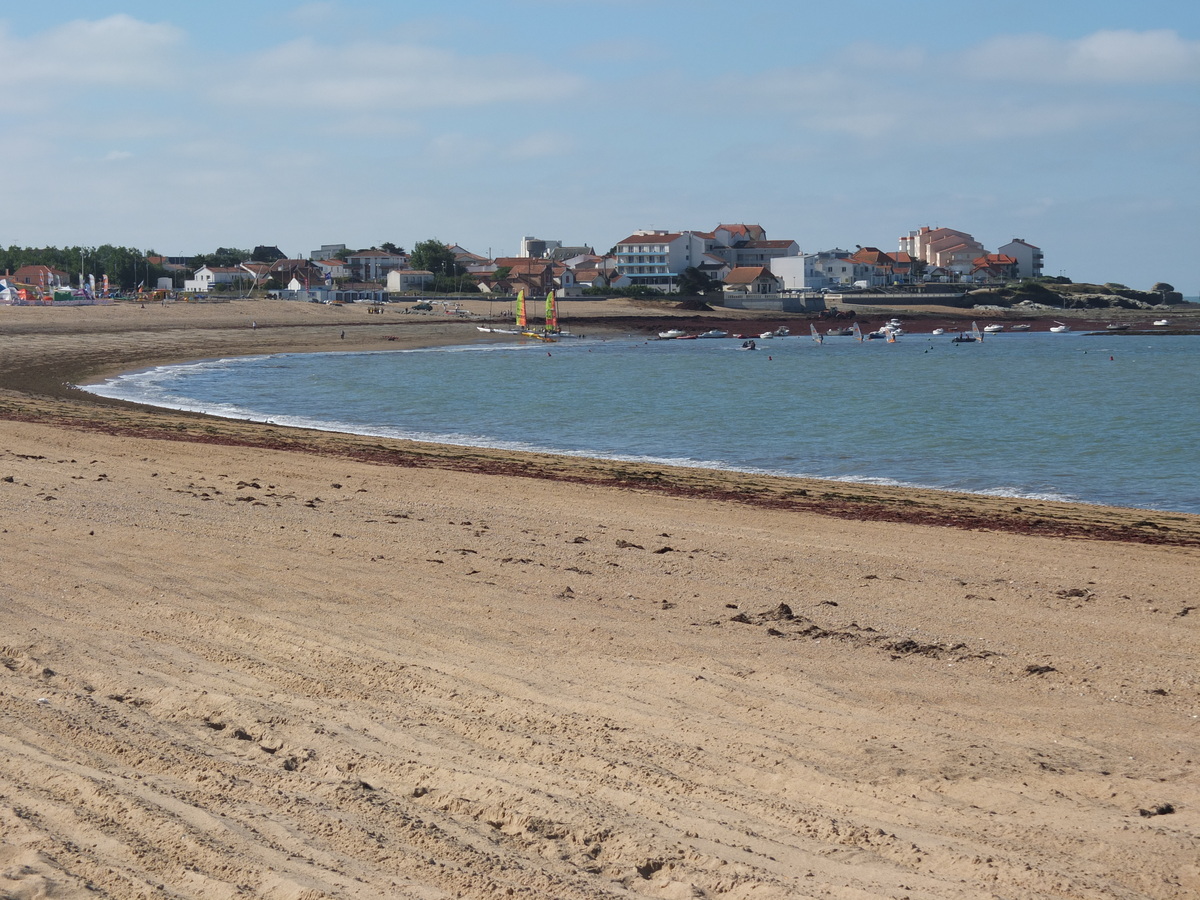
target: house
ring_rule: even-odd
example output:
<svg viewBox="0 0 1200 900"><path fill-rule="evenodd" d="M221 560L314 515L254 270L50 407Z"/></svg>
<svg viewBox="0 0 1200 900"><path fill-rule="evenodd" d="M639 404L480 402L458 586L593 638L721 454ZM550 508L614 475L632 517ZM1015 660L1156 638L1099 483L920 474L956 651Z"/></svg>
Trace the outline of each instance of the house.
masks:
<svg viewBox="0 0 1200 900"><path fill-rule="evenodd" d="M376 249L358 251L357 253L346 255L346 264L350 272L350 277L359 282L383 282L390 271L408 266L408 258L406 254L393 253Z"/></svg>
<svg viewBox="0 0 1200 900"><path fill-rule="evenodd" d="M725 279L724 291L759 294L773 294L780 293L782 286L781 280L765 267L757 266L755 267L738 267L733 269Z"/></svg>
<svg viewBox="0 0 1200 900"><path fill-rule="evenodd" d="M755 266L762 267L769 265L770 260L777 258L796 256L799 252L799 245L793 240L740 240L732 244L733 256L732 265L739 267Z"/></svg>
<svg viewBox="0 0 1200 900"><path fill-rule="evenodd" d="M247 261L240 264L240 268L244 269L251 277L255 286L265 283L271 274L271 264L262 262Z"/></svg>
<svg viewBox="0 0 1200 900"><path fill-rule="evenodd" d="M1011 257L1016 261L1016 271L1014 277L1023 279L1041 277L1043 273L1043 254L1041 249L1021 239L1014 238L1011 242L999 248L998 253Z"/></svg>
<svg viewBox="0 0 1200 900"><path fill-rule="evenodd" d="M325 259L316 259L312 260L312 265L321 270L327 281L342 280L350 277L350 270L344 261L335 257Z"/></svg>
<svg viewBox="0 0 1200 900"><path fill-rule="evenodd" d="M546 293L558 287L558 274L555 269L565 269L565 266L557 266L548 260L540 258L510 257L500 257L494 260L497 268L494 272L508 271L504 279L516 286L518 290L523 288L534 293Z"/></svg>
<svg viewBox="0 0 1200 900"><path fill-rule="evenodd" d="M68 273L53 269L44 265L26 265L17 269L10 275L5 276L11 284L25 284L45 289L68 285L70 281L70 277Z"/></svg>
<svg viewBox="0 0 1200 900"><path fill-rule="evenodd" d="M277 285L286 285L295 277L306 286L324 285L326 280L324 271L314 265L308 259L280 259L270 265L269 276Z"/></svg>
<svg viewBox="0 0 1200 900"><path fill-rule="evenodd" d="M632 285L652 287L667 292L675 292L678 276L687 268L696 266L704 260L708 244L713 240L712 235L688 231L676 232L655 230L636 232L618 243L615 249L620 272L629 277Z"/></svg>
<svg viewBox="0 0 1200 900"><path fill-rule="evenodd" d="M986 282L1009 281L1015 279L1018 265L1016 258L1002 254L988 254L976 259L971 273L972 280L979 282Z"/></svg>
<svg viewBox="0 0 1200 900"><path fill-rule="evenodd" d="M796 256L771 259L769 266L772 272L780 281L782 290L789 292L812 292L828 286L830 282L825 273L818 265L819 255L810 253Z"/></svg>
<svg viewBox="0 0 1200 900"><path fill-rule="evenodd" d="M549 252L548 258L557 262L565 262L570 259L583 255L593 255L594 251L592 247L584 245L576 246L560 246Z"/></svg>
<svg viewBox="0 0 1200 900"><path fill-rule="evenodd" d="M714 240L725 246L732 246L738 242L749 241L758 241L766 239L766 231L759 225L735 224L721 224L714 229L711 236Z"/></svg>
<svg viewBox="0 0 1200 900"><path fill-rule="evenodd" d="M318 250L311 251L309 255L309 259L314 261L319 260L325 260L335 258L340 258L348 248L343 244L333 244L331 245L324 245Z"/></svg>
<svg viewBox="0 0 1200 900"><path fill-rule="evenodd" d="M433 273L427 270L401 269L393 269L386 274L386 290L390 293L406 293L412 291L417 292L424 291L434 281L435 277Z"/></svg>
<svg viewBox="0 0 1200 900"><path fill-rule="evenodd" d="M616 253L620 270L631 278L632 283L651 286L667 291L674 291L677 278L686 268L693 267L720 281L728 272L740 267L765 268L772 259L798 255L800 246L793 240L767 241L765 230L759 225L741 225L721 224L711 232L682 231L678 232L654 231L639 231L617 244Z"/></svg>
<svg viewBox="0 0 1200 900"><path fill-rule="evenodd" d="M900 239L900 250L935 267L940 267L960 276L968 276L974 265L974 260L987 254L986 249L969 234L952 229L923 227Z"/></svg>
<svg viewBox="0 0 1200 900"><path fill-rule="evenodd" d="M209 266L205 265L196 270L193 274L193 278L185 281L184 290L192 292L210 292L217 286L250 285L253 281L253 275L242 266L228 267Z"/></svg>
<svg viewBox="0 0 1200 900"><path fill-rule="evenodd" d="M872 286L881 286L891 284L906 283L911 279L912 259L908 254L900 251L894 254L889 254L875 247L859 247L856 252L848 257L849 261L864 268L858 270L859 277L855 277L853 281L866 281Z"/></svg>
<svg viewBox="0 0 1200 900"><path fill-rule="evenodd" d="M695 268L714 281L723 282L733 268L726 260L712 253L704 253Z"/></svg>
<svg viewBox="0 0 1200 900"><path fill-rule="evenodd" d="M267 245L259 245L254 248L251 254L251 259L255 261L260 261L269 263L286 257L286 254L281 251L277 246Z"/></svg>

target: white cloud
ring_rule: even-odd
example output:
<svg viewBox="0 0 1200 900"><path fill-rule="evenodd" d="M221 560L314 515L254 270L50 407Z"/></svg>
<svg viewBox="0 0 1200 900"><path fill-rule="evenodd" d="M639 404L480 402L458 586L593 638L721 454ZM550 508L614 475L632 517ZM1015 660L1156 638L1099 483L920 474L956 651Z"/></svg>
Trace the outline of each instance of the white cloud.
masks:
<svg viewBox="0 0 1200 900"><path fill-rule="evenodd" d="M994 38L958 57L955 69L971 77L987 80L1007 80L1043 84L1094 84L1105 85L1184 84L1200 81L1200 41L1184 39L1170 29L1140 32L1122 30L1097 32L1074 40L1061 40L1041 35L1019 35Z"/></svg>
<svg viewBox="0 0 1200 900"><path fill-rule="evenodd" d="M271 49L235 64L236 77L217 82L213 89L214 100L259 108L268 100L272 105L311 109L322 115L369 111L381 116L417 110L457 110L504 104L512 105L564 98L580 88L579 79L520 58L503 55L485 57L460 55L440 49L380 41L330 47L305 38Z"/></svg>
<svg viewBox="0 0 1200 900"><path fill-rule="evenodd" d="M8 61L0 70L0 109L30 108L68 90L100 91L115 88L161 87L172 77L171 55L183 41L183 34L172 25L144 23L121 13L98 21L72 21L27 39L16 38L6 30L0 32L0 58Z"/></svg>
<svg viewBox="0 0 1200 900"><path fill-rule="evenodd" d="M288 14L288 18L295 23L303 27L317 27L337 20L341 15L338 2L310 2L298 6Z"/></svg>
<svg viewBox="0 0 1200 900"><path fill-rule="evenodd" d="M1183 109L1171 114L1168 100L1157 98L1155 103L1116 91L1118 87L1144 91L1147 86L1189 86L1200 79L1200 41L1185 40L1172 31L1106 31L1067 41L1039 35L998 37L971 48L937 54L914 48L895 49L864 44L850 45L829 61L765 73L753 84L730 87L728 99L756 97L755 112L774 114L806 133L846 135L868 141L886 138L908 143L1025 138L1070 133L1108 126L1139 127L1185 115Z"/></svg>
<svg viewBox="0 0 1200 900"><path fill-rule="evenodd" d="M559 132L541 132L523 136L514 141L508 148L508 155L515 159L524 160L569 155L576 147L576 142L569 136Z"/></svg>

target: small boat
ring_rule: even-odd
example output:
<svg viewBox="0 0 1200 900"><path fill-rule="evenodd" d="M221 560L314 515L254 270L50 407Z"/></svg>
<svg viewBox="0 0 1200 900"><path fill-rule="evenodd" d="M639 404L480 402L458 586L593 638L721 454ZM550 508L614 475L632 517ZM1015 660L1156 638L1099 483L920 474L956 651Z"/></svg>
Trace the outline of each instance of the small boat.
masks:
<svg viewBox="0 0 1200 900"><path fill-rule="evenodd" d="M1029 323L1025 323L1011 325L1009 330L1016 331L1028 331L1031 327Z"/></svg>
<svg viewBox="0 0 1200 900"><path fill-rule="evenodd" d="M823 336L819 333L814 325L810 323L810 328L811 336L814 342L818 344L823 344Z"/></svg>
<svg viewBox="0 0 1200 900"><path fill-rule="evenodd" d="M941 327L938 327L932 330L932 335L945 335L945 329Z"/></svg>
<svg viewBox="0 0 1200 900"><path fill-rule="evenodd" d="M1169 326L1170 324L1169 320L1165 319L1160 319L1151 323L1155 326Z"/></svg>
<svg viewBox="0 0 1200 900"><path fill-rule="evenodd" d="M859 341L863 341L864 337L858 322L856 320L851 327L851 333L854 338Z"/></svg>
<svg viewBox="0 0 1200 900"><path fill-rule="evenodd" d="M1003 324L994 323L985 326L982 330L986 333L998 333L1003 331L1005 327Z"/></svg>
<svg viewBox="0 0 1200 900"><path fill-rule="evenodd" d="M851 336L853 332L852 328L848 327L839 328L836 327L827 329L826 334L828 336Z"/></svg>
<svg viewBox="0 0 1200 900"><path fill-rule="evenodd" d="M658 333L659 339L667 340L680 338L685 336L686 332L680 329L670 329Z"/></svg>
<svg viewBox="0 0 1200 900"><path fill-rule="evenodd" d="M713 329L702 333L697 336L698 338L711 339L724 338L728 336L727 333L719 329Z"/></svg>
<svg viewBox="0 0 1200 900"><path fill-rule="evenodd" d="M739 350L755 350L757 349L755 340L751 339L744 341Z"/></svg>
<svg viewBox="0 0 1200 900"><path fill-rule="evenodd" d="M972 322L972 328L970 333L962 332L951 340L955 343L962 343L983 342L983 334L976 322Z"/></svg>
<svg viewBox="0 0 1200 900"><path fill-rule="evenodd" d="M1052 333L1065 333L1070 331L1070 327L1067 325L1057 321L1055 325L1050 327L1049 330Z"/></svg>
<svg viewBox="0 0 1200 900"><path fill-rule="evenodd" d="M1108 323L1106 326L1106 330L1111 331L1129 330L1130 325L1125 323Z"/></svg>

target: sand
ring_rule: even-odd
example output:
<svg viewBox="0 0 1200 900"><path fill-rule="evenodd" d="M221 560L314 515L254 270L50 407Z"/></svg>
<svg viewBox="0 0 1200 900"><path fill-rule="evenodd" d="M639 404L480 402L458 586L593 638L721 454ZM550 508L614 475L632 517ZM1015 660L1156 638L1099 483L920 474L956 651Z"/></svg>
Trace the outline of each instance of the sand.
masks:
<svg viewBox="0 0 1200 900"><path fill-rule="evenodd" d="M478 338L473 323L298 304L227 304L0 311L0 492L4 564L0 597L0 897L1017 898L1184 898L1200 894L1200 726L1198 696L1200 517L893 490L473 451L228 422L95 400L69 389L87 376L160 361L269 350L357 349ZM588 326L625 328L644 308L598 304Z"/></svg>

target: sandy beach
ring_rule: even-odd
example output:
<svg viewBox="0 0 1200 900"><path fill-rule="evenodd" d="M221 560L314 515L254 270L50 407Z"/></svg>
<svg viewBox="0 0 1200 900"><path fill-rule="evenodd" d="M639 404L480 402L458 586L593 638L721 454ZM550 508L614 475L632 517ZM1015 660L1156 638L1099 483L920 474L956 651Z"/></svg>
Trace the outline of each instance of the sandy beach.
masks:
<svg viewBox="0 0 1200 900"><path fill-rule="evenodd" d="M0 898L719 898L1185 898L1200 895L1200 611L1194 583L1200 560L1200 517L505 453L286 429L103 401L71 387L106 374L169 361L261 352L382 349L483 339L470 319L271 301L0 310L0 489L4 563L0 615ZM646 306L601 301L567 306L571 330L654 331ZM715 322L780 317L723 310L684 316Z"/></svg>

